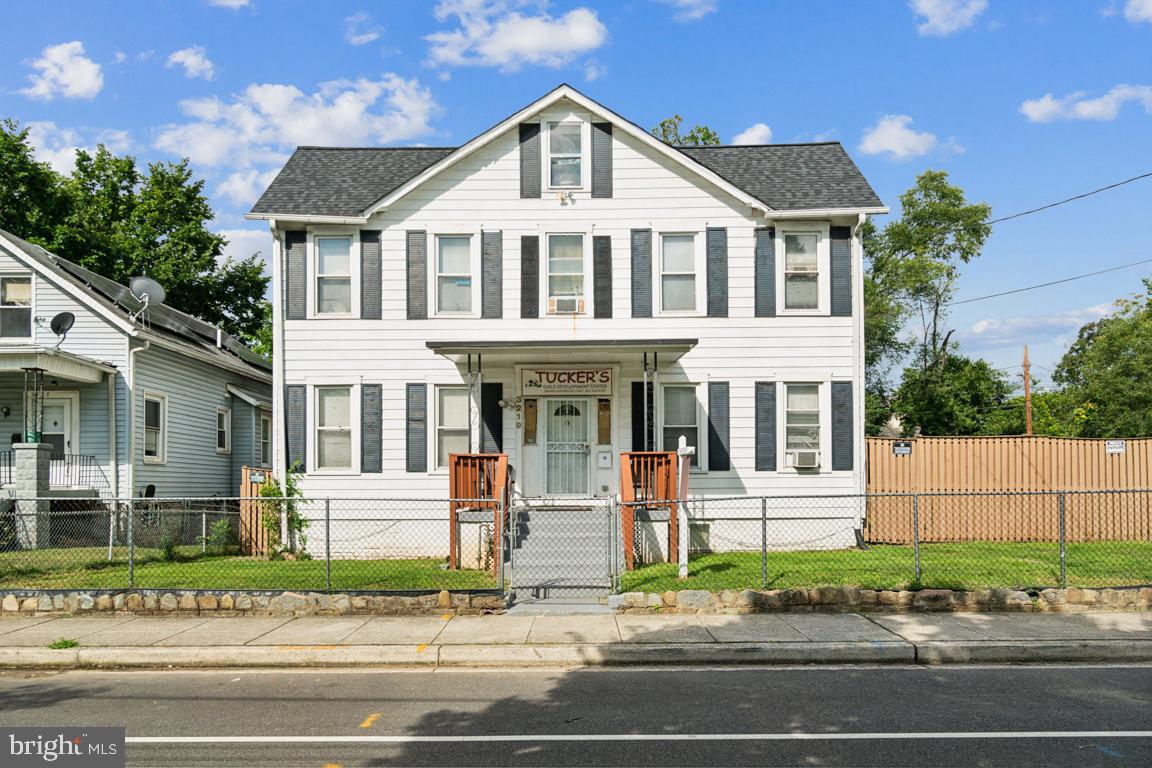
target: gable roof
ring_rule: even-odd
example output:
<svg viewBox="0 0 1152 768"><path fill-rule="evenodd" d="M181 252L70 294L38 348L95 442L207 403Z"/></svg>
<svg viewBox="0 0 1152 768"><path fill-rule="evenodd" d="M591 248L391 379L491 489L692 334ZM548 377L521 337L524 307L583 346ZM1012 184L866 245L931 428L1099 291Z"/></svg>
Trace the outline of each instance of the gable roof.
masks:
<svg viewBox="0 0 1152 768"><path fill-rule="evenodd" d="M884 206L839 143L722 147L729 152L703 157L689 150L666 145L639 126L609 110L568 85L562 85L458 148L341 148L299 147L247 216L251 218L313 218L334 217L362 220L427 178L452 165L530 116L565 98L601 116L630 135L753 207L776 211L824 209L829 208L876 211Z"/></svg>
<svg viewBox="0 0 1152 768"><path fill-rule="evenodd" d="M220 364L241 362L252 368L255 375L267 375L271 370L271 362L251 350L236 338L213 325L167 305L150 306L142 317L134 324L142 330L195 348L197 352L218 358ZM0 251L18 258L22 255L55 274L72 286L79 289L87 300L122 321L141 308L141 304L125 286L56 255L37 245L28 242L0 229ZM11 254L11 249L5 246L5 240L20 252Z"/></svg>

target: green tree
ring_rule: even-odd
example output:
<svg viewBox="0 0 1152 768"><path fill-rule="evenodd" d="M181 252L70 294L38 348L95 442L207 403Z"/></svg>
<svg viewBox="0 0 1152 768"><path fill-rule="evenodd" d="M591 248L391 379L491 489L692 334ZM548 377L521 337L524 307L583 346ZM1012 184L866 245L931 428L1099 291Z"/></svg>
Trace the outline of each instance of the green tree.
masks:
<svg viewBox="0 0 1152 768"><path fill-rule="evenodd" d="M1077 337L1054 370L1053 380L1064 388L1068 401L1068 419L1076 426L1078 435L1085 437L1137 437L1152 436L1152 279L1144 279L1144 292L1118 302L1112 314L1082 327Z"/></svg>
<svg viewBox="0 0 1152 768"><path fill-rule="evenodd" d="M708 126L696 125L686 134L681 134L680 129L682 122L682 117L677 114L663 120L655 127L651 129L651 134L665 143L674 146L713 146L721 144L718 134Z"/></svg>
<svg viewBox="0 0 1152 768"><path fill-rule="evenodd" d="M68 213L68 198L62 177L47 164L36 160L27 129L21 129L13 119L0 120L0 228L41 245L49 245L56 222Z"/></svg>
<svg viewBox="0 0 1152 768"><path fill-rule="evenodd" d="M926 369L915 366L905 369L900 385L892 398L892 406L901 419L906 434L943 435L975 435L998 434L1002 424L1002 410L1009 407L1014 388L1004 374L994 369L985 360L974 360L952 353L943 356L937 364Z"/></svg>

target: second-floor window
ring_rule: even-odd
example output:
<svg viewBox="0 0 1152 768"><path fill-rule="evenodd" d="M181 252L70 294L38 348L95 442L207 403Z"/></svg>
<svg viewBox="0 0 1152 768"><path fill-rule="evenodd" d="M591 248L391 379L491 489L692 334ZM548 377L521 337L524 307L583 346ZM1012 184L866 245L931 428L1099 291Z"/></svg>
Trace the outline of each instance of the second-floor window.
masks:
<svg viewBox="0 0 1152 768"><path fill-rule="evenodd" d="M547 276L548 310L549 314L578 314L584 312L585 281L585 267L583 235L562 234L548 236Z"/></svg>
<svg viewBox="0 0 1152 768"><path fill-rule="evenodd" d="M262 414L259 419L259 453L258 458L260 466L266 467L271 465L272 457L272 438L271 417L267 415Z"/></svg>
<svg viewBox="0 0 1152 768"><path fill-rule="evenodd" d="M661 239L660 284L661 298L661 309L665 312L688 312L696 310L696 272L694 236L690 234L664 234Z"/></svg>
<svg viewBox="0 0 1152 768"><path fill-rule="evenodd" d="M575 122L549 123L549 186L554 187L580 187L582 183L582 124Z"/></svg>
<svg viewBox="0 0 1152 768"><path fill-rule="evenodd" d="M31 303L31 277L2 276L0 280L0 338L28 338L32 336L31 329L32 312Z"/></svg>
<svg viewBox="0 0 1152 768"><path fill-rule="evenodd" d="M315 242L316 248L316 314L348 315L352 313L352 269L351 252L352 239L348 237L318 237Z"/></svg>
<svg viewBox="0 0 1152 768"><path fill-rule="evenodd" d="M439 236L437 240L436 271L436 290L437 312L442 313L463 314L472 313L472 308L471 239L467 236Z"/></svg>
<svg viewBox="0 0 1152 768"><path fill-rule="evenodd" d="M819 236L814 233L791 233L784 236L785 255L784 262L784 309L813 310L819 308L818 264L818 252Z"/></svg>

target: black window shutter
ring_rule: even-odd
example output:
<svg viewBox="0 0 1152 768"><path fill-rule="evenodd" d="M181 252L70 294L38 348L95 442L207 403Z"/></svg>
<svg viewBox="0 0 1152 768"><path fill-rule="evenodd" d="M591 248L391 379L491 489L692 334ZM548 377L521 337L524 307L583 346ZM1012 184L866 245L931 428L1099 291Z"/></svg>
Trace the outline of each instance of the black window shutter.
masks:
<svg viewBox="0 0 1152 768"><path fill-rule="evenodd" d="M650 229L632 229L631 234L631 265L632 317L652 317L652 233Z"/></svg>
<svg viewBox="0 0 1152 768"><path fill-rule="evenodd" d="M306 385L286 385L285 391L286 433L287 442L286 449L287 467L290 472L297 467L306 471L306 446L307 432L306 409Z"/></svg>
<svg viewBox="0 0 1152 768"><path fill-rule="evenodd" d="M530 236L526 235L521 237L521 318L539 318L540 278L540 236Z"/></svg>
<svg viewBox="0 0 1152 768"><path fill-rule="evenodd" d="M407 319L426 319L428 315L427 290L427 239L425 231L407 231L406 243L407 281Z"/></svg>
<svg viewBox="0 0 1152 768"><path fill-rule="evenodd" d="M519 125L520 170L520 198L539 198L541 194L541 170L540 123L524 123Z"/></svg>
<svg viewBox="0 0 1152 768"><path fill-rule="evenodd" d="M727 232L725 228L707 228L706 235L707 313L709 317L728 317L728 259Z"/></svg>
<svg viewBox="0 0 1152 768"><path fill-rule="evenodd" d="M592 141L591 166L592 188L591 197L596 198L611 198L613 194L612 141L612 125L608 123L592 123Z"/></svg>
<svg viewBox="0 0 1152 768"><path fill-rule="evenodd" d="M307 284L306 233L302 231L290 231L284 233L284 252L283 256L285 270L284 305L285 319L290 320L302 320L306 318L306 288Z"/></svg>
<svg viewBox="0 0 1152 768"><path fill-rule="evenodd" d="M360 230L361 256L361 319L381 319L382 306L381 243L379 230Z"/></svg>
<svg viewBox="0 0 1152 768"><path fill-rule="evenodd" d="M406 387L406 472L427 472L427 386L422 383L408 383Z"/></svg>
<svg viewBox="0 0 1152 768"><path fill-rule="evenodd" d="M593 286L594 318L612 318L612 259L611 236L593 236Z"/></svg>
<svg viewBox="0 0 1152 768"><path fill-rule="evenodd" d="M754 291L755 317L774 317L776 313L775 228L757 228L755 232L755 286Z"/></svg>
<svg viewBox="0 0 1152 768"><path fill-rule="evenodd" d="M775 382L756 382L755 387L755 471L775 471L777 467L777 433L776 386Z"/></svg>
<svg viewBox="0 0 1152 768"><path fill-rule="evenodd" d="M503 394L503 383L481 383L481 442L480 449L482 453L501 453L503 449L503 409L500 404Z"/></svg>
<svg viewBox="0 0 1152 768"><path fill-rule="evenodd" d="M731 469L730 450L730 425L729 382L708 382L708 469L712 471L727 471Z"/></svg>
<svg viewBox="0 0 1152 768"><path fill-rule="evenodd" d="M631 419L632 451L656 450L654 428L654 415L655 411L654 392L654 386L650 381L647 386L647 415L644 409L644 382L636 381L631 383ZM647 434L647 447L645 447L645 430Z"/></svg>
<svg viewBox="0 0 1152 768"><path fill-rule="evenodd" d="M481 296L482 318L501 318L503 301L502 284L502 231L483 231L481 245Z"/></svg>
<svg viewBox="0 0 1152 768"><path fill-rule="evenodd" d="M362 384L361 392L361 473L382 473L382 384Z"/></svg>
<svg viewBox="0 0 1152 768"><path fill-rule="evenodd" d="M852 270L851 247L851 227L835 226L830 228L830 268L831 316L848 317L852 316Z"/></svg>
<svg viewBox="0 0 1152 768"><path fill-rule="evenodd" d="M831 413L832 471L849 471L853 469L854 459L853 383L848 381L833 381L831 385Z"/></svg>

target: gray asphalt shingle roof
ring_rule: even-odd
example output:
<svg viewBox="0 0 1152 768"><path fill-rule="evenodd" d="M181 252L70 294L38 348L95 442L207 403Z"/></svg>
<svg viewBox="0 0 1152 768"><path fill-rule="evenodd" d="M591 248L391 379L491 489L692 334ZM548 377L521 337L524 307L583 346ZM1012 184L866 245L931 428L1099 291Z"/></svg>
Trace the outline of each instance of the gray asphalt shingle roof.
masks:
<svg viewBox="0 0 1152 768"><path fill-rule="evenodd" d="M251 210L256 214L277 214L347 216L361 216L367 208L455 150L451 148L331 148L304 146L298 148ZM842 146L838 142L824 143L679 148L683 153L774 210L879 207L883 204Z"/></svg>

